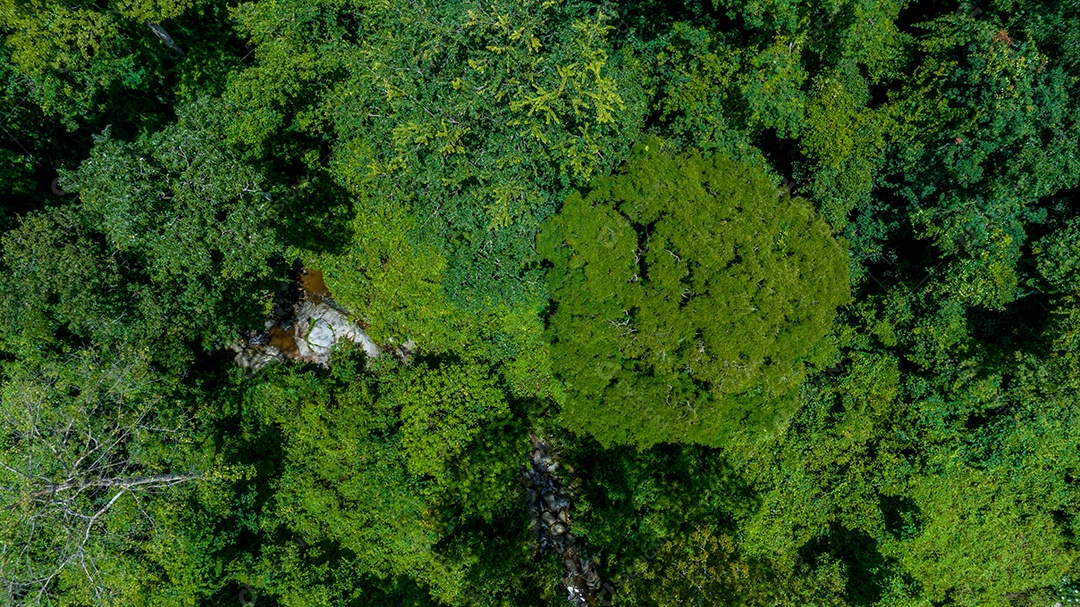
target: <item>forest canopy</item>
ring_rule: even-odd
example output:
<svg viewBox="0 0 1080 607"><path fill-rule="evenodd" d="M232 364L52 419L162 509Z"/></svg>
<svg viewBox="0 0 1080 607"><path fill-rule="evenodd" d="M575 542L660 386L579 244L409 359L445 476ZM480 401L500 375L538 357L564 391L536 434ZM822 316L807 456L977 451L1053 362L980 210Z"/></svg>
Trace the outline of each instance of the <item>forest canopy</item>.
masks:
<svg viewBox="0 0 1080 607"><path fill-rule="evenodd" d="M813 2L797 0L132 0L93 4L56 0L0 0L0 606L596 606L1062 607L1080 602L1080 5L1039 0Z"/></svg>

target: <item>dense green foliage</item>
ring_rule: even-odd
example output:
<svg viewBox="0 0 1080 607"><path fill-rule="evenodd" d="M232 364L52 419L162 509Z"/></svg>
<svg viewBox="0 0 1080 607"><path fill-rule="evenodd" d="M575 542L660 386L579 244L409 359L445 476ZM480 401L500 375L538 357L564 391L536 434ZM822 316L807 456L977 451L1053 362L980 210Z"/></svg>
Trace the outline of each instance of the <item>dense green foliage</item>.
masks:
<svg viewBox="0 0 1080 607"><path fill-rule="evenodd" d="M1080 604L1080 45L1080 11L1075 2L996 0L986 2L738 0L259 0L131 0L93 4L56 0L0 1L0 605L534 606L567 604L563 562L537 549L521 473L534 434L547 439L572 497L571 530L597 559L599 606L1023 607ZM295 263L319 269L333 298L385 351L377 359L340 342L329 366L276 361L256 370L239 368L226 347L265 327Z"/></svg>
<svg viewBox="0 0 1080 607"><path fill-rule="evenodd" d="M804 200L781 195L762 172L719 155L704 160L697 152L669 158L654 141L629 159L622 173L593 189L586 198L572 194L541 236L541 253L555 265L549 273L555 309L551 317L554 363L568 386L564 412L566 426L587 431L603 443L633 442L646 447L658 442L696 442L719 445L727 429L769 429L780 426L786 394L803 379L802 360L813 355L830 329L836 307L847 299L847 254Z"/></svg>

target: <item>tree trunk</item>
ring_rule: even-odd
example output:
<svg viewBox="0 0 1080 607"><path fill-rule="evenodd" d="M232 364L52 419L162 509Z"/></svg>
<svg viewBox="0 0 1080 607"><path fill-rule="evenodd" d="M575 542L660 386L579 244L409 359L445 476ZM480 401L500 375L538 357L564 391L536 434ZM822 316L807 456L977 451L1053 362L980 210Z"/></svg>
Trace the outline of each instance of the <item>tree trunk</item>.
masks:
<svg viewBox="0 0 1080 607"><path fill-rule="evenodd" d="M180 56L185 56L184 52L163 27L159 24L153 23L148 20L145 23L164 44L171 50Z"/></svg>

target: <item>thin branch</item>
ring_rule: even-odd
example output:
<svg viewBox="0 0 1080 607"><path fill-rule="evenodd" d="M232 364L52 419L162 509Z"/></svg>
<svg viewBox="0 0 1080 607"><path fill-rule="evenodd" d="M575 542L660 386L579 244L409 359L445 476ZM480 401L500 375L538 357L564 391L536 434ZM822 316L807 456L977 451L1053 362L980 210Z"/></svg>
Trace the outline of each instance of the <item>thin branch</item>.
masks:
<svg viewBox="0 0 1080 607"><path fill-rule="evenodd" d="M193 473L174 473L128 478L130 479L104 479L87 482L72 480L61 483L49 485L42 489L31 493L30 497L36 498L74 489L78 492L96 488L113 488L132 489L136 487L149 485L153 488L170 486L201 478L201 475Z"/></svg>

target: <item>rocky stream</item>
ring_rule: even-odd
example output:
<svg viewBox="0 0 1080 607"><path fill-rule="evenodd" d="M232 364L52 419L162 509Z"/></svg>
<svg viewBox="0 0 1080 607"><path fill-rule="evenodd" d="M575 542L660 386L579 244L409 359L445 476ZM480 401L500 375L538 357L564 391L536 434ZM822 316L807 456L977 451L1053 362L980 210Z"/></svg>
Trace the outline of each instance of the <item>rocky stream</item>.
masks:
<svg viewBox="0 0 1080 607"><path fill-rule="evenodd" d="M363 325L350 319L349 313L334 301L323 279L322 272L297 265L293 268L291 280L275 295L271 318L266 320L264 329L246 332L243 337L230 345L229 349L236 353L235 360L238 366L257 369L274 360L283 361L287 359L324 365L328 365L333 347L339 341L351 341L361 346L369 358L375 358L387 351L405 357L411 349L412 343L396 346L392 344L378 345L365 331Z"/></svg>
<svg viewBox="0 0 1080 607"><path fill-rule="evenodd" d="M527 493L533 529L535 531L538 551L542 553L552 551L558 555L566 571L561 583L574 607L593 607L598 604L598 592L601 587L601 580L596 570L596 564L588 555L584 541L571 533L572 521L570 516L571 498L569 490L555 472L559 465L550 453L550 445L532 433L531 437L532 445L528 465L523 467L522 475L527 485Z"/></svg>

